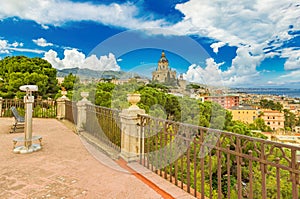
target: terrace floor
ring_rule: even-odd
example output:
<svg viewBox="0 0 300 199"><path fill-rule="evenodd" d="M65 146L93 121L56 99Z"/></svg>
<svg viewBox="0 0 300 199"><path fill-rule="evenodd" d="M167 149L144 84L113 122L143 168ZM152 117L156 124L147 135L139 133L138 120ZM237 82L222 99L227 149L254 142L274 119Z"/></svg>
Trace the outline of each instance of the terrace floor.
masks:
<svg viewBox="0 0 300 199"><path fill-rule="evenodd" d="M9 134L10 127L13 123L13 118L0 118L0 198L68 198L155 198L193 198L192 196L151 172L143 174L139 177L121 167L120 161L115 162L94 148L82 139L63 123L54 119L33 119L33 135L41 135L43 138L43 149L37 152L29 154L13 154L12 149L13 145L12 138L24 136L22 133ZM130 164L138 170L138 164Z"/></svg>

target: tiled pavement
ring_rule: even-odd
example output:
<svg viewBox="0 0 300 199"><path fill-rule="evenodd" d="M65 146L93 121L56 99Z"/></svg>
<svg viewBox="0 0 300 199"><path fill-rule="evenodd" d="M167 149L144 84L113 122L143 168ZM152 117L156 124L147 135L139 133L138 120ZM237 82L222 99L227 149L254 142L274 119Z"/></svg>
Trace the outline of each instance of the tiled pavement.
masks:
<svg viewBox="0 0 300 199"><path fill-rule="evenodd" d="M108 198L164 198L159 192L149 185L123 169L114 161L110 159L81 139L61 122L54 119L33 119L33 135L41 135L43 138L43 150L29 154L14 154L12 151L12 139L24 135L23 133L9 134L9 129L13 122L13 118L0 118L0 199L11 198L57 198L61 199L66 198L93 198L97 199ZM159 186L175 198L193 198L193 197L166 181L157 176L151 174L147 174L152 182L159 180ZM138 165L132 165L137 169Z"/></svg>

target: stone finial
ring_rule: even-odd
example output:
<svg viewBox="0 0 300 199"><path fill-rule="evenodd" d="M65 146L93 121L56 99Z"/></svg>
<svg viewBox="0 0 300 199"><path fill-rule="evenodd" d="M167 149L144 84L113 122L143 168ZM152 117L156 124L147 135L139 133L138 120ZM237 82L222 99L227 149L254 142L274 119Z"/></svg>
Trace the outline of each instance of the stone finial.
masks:
<svg viewBox="0 0 300 199"><path fill-rule="evenodd" d="M65 90L63 90L61 91L62 97L60 98L64 99L68 98L66 97L67 93L67 91Z"/></svg>
<svg viewBox="0 0 300 199"><path fill-rule="evenodd" d="M85 101L88 101L87 98L89 96L89 92L82 92L80 93L82 98L84 98L81 100Z"/></svg>
<svg viewBox="0 0 300 199"><path fill-rule="evenodd" d="M127 101L132 105L128 108L131 109L139 109L139 106L138 108L137 104L141 99L140 94L134 93L132 94L127 94Z"/></svg>

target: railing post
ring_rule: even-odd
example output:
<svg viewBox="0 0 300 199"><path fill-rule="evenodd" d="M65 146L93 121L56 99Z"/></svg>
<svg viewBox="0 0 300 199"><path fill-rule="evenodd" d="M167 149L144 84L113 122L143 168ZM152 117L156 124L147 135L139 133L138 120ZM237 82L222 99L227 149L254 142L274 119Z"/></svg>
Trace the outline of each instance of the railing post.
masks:
<svg viewBox="0 0 300 199"><path fill-rule="evenodd" d="M92 104L87 98L89 94L88 92L81 92L81 97L82 95L83 99L77 102L77 120L77 132L80 132L84 130L84 126L86 123L86 105L91 104Z"/></svg>
<svg viewBox="0 0 300 199"><path fill-rule="evenodd" d="M2 107L3 99L4 98L0 97L0 117L2 117Z"/></svg>
<svg viewBox="0 0 300 199"><path fill-rule="evenodd" d="M124 160L128 162L135 161L139 159L140 151L140 144L141 140L140 135L140 127L137 125L139 122L138 114L145 114L145 110L141 109L137 106L136 107L136 103L138 103L140 99L140 94L128 94L128 100L132 105L127 109L122 110L120 114L121 126L121 156ZM133 103L132 98L133 97L135 101Z"/></svg>
<svg viewBox="0 0 300 199"><path fill-rule="evenodd" d="M66 105L65 101L66 102L67 99L69 102L69 98L67 96L66 98L67 91L62 91L63 96L61 97L56 100L57 104L57 119L64 119L65 117Z"/></svg>

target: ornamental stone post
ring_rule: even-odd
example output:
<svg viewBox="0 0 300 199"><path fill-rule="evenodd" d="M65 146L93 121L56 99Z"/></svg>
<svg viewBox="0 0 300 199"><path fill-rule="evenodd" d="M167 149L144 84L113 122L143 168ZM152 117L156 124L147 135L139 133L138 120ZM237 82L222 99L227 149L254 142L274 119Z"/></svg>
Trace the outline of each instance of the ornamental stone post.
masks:
<svg viewBox="0 0 300 199"><path fill-rule="evenodd" d="M145 114L145 110L141 109L136 105L140 100L140 94L128 94L127 100L128 100L131 105L128 109L124 109L120 114L121 124L121 155L120 155L125 161L129 162L138 160L140 153L141 140L140 131L140 127L137 125L139 122L138 114Z"/></svg>
<svg viewBox="0 0 300 199"><path fill-rule="evenodd" d="M83 97L83 99L77 102L77 120L77 124L76 128L78 133L84 130L84 126L86 123L86 105L93 104L86 98L90 95L89 94L88 92L81 92L81 97Z"/></svg>
<svg viewBox="0 0 300 199"><path fill-rule="evenodd" d="M61 97L56 100L57 104L57 119L64 119L65 117L65 113L66 107L65 109L66 103L66 101L69 101L69 99L70 98L66 97L67 91L63 91L61 92L63 96Z"/></svg>

